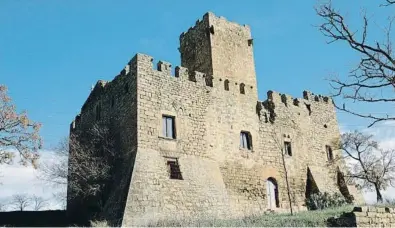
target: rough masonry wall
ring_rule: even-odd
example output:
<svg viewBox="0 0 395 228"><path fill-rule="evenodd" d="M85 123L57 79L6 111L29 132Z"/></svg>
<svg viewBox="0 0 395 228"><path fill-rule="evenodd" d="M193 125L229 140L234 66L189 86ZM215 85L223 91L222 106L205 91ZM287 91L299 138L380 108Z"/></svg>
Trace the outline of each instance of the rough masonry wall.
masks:
<svg viewBox="0 0 395 228"><path fill-rule="evenodd" d="M321 191L338 192L335 176L337 165L327 161L325 145L330 145L335 138L339 136L334 109L331 101L320 98L316 101L306 95L306 99L299 99L299 106L295 105L289 95L287 105L278 93L270 93L267 99L275 104L276 117L273 123L267 120L270 110L258 108L254 88L246 87L245 94L241 94L238 85L230 83L229 91L224 89L224 78L213 77L212 86L207 86L203 73L195 72L196 82L190 81L187 69L178 67L176 77L172 76L170 64L162 61L154 68L152 56L137 54L138 100L138 145L136 161L124 216L123 225L128 226L179 216L184 218L193 217L240 217L262 213L267 210L266 181L270 176L278 181L281 208L275 210L285 210L289 207L281 152L284 141L292 141L293 156L285 158L295 209L303 209L307 172L309 166ZM176 127L176 140L162 137L162 115L170 115L175 117ZM166 162L168 157L177 158L184 180L170 180ZM240 148L240 131L249 131L252 137L252 150ZM310 110L305 105L310 104Z"/></svg>
<svg viewBox="0 0 395 228"><path fill-rule="evenodd" d="M395 225L395 208L385 207L355 207L353 213L355 217L355 221L356 227L394 227Z"/></svg>
<svg viewBox="0 0 395 228"><path fill-rule="evenodd" d="M209 12L204 15L202 21L198 20L195 26L191 28L186 32L181 34L180 39L181 65L191 71L198 71L208 75L231 80L239 83L243 83L256 89L256 80L253 51L253 45L250 28L246 25L242 26L236 23L227 21L224 17L216 17L213 13Z"/></svg>
<svg viewBox="0 0 395 228"><path fill-rule="evenodd" d="M267 104L262 104L260 126L261 143L263 152L262 157L267 160L268 164L272 164L278 169L284 171L281 154L284 149L284 141L291 142L292 150L292 156L285 155L284 158L289 179L290 188L292 193L292 200L296 206L302 206L304 203L306 188L307 168L309 168L316 183L321 192L339 192L336 176L339 162L332 161L328 161L325 146L327 145L333 147L333 141L339 138L339 132L334 107L330 99L318 97L317 102L310 93L306 92L305 98L293 98L288 95L270 91L269 90ZM284 175L280 181L279 187L283 193L287 191ZM288 208L288 196L282 194L282 206ZM271 112L275 116L272 124L270 118ZM334 156L338 156L339 151L333 150ZM270 103L272 107L264 108Z"/></svg>
<svg viewBox="0 0 395 228"><path fill-rule="evenodd" d="M211 58L211 53L210 34L208 16L206 15L201 22L199 19L196 23L195 26L190 28L187 32L180 35L180 46L179 50L181 55L181 66L185 67L191 71L191 72L196 71L204 73L209 75L213 75Z"/></svg>
<svg viewBox="0 0 395 228"><path fill-rule="evenodd" d="M81 110L81 114L76 117L71 126L70 134L82 134L96 125L100 127L107 127L115 140L112 144L116 147L114 149L118 156L118 161L113 168L113 174L111 186L107 186L110 192L101 203L104 211L102 216L115 224L121 222L126 200L126 195L128 190L135 157L137 148L137 88L136 71L133 66L134 60L132 60L119 75L110 82L99 80ZM83 207L79 199L70 200L68 202L68 211L79 211L72 208L77 200L76 209ZM69 191L68 194L71 199L73 193ZM97 115L101 115L98 120ZM71 150L70 156L73 155Z"/></svg>
<svg viewBox="0 0 395 228"><path fill-rule="evenodd" d="M127 204L125 210L123 225L128 226L167 218L199 216L210 215L216 217L223 217L228 207L226 191L219 168L215 161L210 158L208 153L209 141L206 134L208 121L205 114L210 107L211 97L209 88L204 85L205 81L201 74L197 74L197 82L189 81L188 75L183 68L178 71L179 77L171 77L169 64L164 63L160 66L162 71L153 70L153 64L150 56L138 54L138 122L139 133L138 138L138 150ZM176 123L176 140L162 137L162 114L175 115ZM174 157L179 158L180 166L184 180L174 180L169 178L166 162L166 157Z"/></svg>
<svg viewBox="0 0 395 228"><path fill-rule="evenodd" d="M328 226L333 227L395 227L395 208L389 207L365 206L361 207L355 207L352 212L348 213L344 213L344 214L337 218L332 218L328 219Z"/></svg>
<svg viewBox="0 0 395 228"><path fill-rule="evenodd" d="M256 87L257 83L256 84L255 66L253 52L253 45L250 28L246 25L242 26L236 23L227 21L224 17L217 17L212 13L208 13L209 22L210 26L213 26L214 34L210 34L211 42L213 75L229 78L235 80L239 80L249 85Z"/></svg>

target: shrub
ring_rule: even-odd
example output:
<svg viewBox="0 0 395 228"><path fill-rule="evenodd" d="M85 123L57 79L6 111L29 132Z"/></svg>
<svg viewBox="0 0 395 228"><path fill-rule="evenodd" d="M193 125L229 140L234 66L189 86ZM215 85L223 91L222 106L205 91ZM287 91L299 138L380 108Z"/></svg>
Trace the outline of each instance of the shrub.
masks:
<svg viewBox="0 0 395 228"><path fill-rule="evenodd" d="M310 210L317 210L317 209L321 210L326 208L335 207L339 207L348 204L346 200L343 196L338 193L330 194L326 192L322 193L318 192L320 193L315 193L311 195L306 200L306 205L309 211Z"/></svg>
<svg viewBox="0 0 395 228"><path fill-rule="evenodd" d="M108 221L102 220L103 221L99 220L92 220L94 221L90 221L91 227L110 227L107 222Z"/></svg>

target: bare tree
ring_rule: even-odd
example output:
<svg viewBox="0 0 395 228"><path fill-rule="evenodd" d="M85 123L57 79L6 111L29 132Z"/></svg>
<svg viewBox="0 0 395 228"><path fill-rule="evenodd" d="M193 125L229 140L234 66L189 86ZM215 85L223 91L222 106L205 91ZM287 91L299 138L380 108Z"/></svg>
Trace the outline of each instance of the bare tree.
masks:
<svg viewBox="0 0 395 228"><path fill-rule="evenodd" d="M6 211L8 206L8 202L4 201L5 202L0 202L0 212L2 212Z"/></svg>
<svg viewBox="0 0 395 228"><path fill-rule="evenodd" d="M42 144L39 134L40 124L31 121L25 112L19 114L16 112L16 108L11 99L7 94L7 89L5 85L0 85L0 164L9 164L13 161L14 155L11 151L15 149L18 151L21 158L20 163L24 165L30 163L35 167L38 157L37 150L41 148Z"/></svg>
<svg viewBox="0 0 395 228"><path fill-rule="evenodd" d="M39 178L44 180L53 185L67 187L73 192L72 196L84 198L90 196L94 196L100 193L103 189L109 177L113 162L117 156L113 148L112 138L110 137L108 128L101 126L95 125L92 129L85 131L82 135L73 134L68 138L61 140L59 147L55 149L55 159L49 163L40 164L39 169ZM58 194L57 197L66 197L66 194Z"/></svg>
<svg viewBox="0 0 395 228"><path fill-rule="evenodd" d="M67 190L65 190L67 189L63 190L53 193L52 196L53 199L58 202L58 204L62 210L66 210L67 206Z"/></svg>
<svg viewBox="0 0 395 228"><path fill-rule="evenodd" d="M395 150L384 150L380 148L377 142L372 139L373 135L366 135L357 131L350 133L346 133L342 135L341 140L338 147L344 151L345 158L350 167L348 173L345 173L345 177L356 183L359 188L376 192L377 201L382 203L383 199L381 192L383 190L390 186L395 186Z"/></svg>
<svg viewBox="0 0 395 228"><path fill-rule="evenodd" d="M31 198L33 205L33 209L34 211L38 211L44 208L48 205L48 201L42 197L34 195Z"/></svg>
<svg viewBox="0 0 395 228"><path fill-rule="evenodd" d="M31 199L28 195L24 194L15 194L17 195L13 195L11 199L10 204L13 208L20 211L24 211L25 209L31 205Z"/></svg>
<svg viewBox="0 0 395 228"><path fill-rule="evenodd" d="M38 166L38 178L43 180L47 182L56 187L67 187L68 167L69 145L69 138L63 138L59 143L58 147L53 149L54 153L52 158L45 161L41 161Z"/></svg>
<svg viewBox="0 0 395 228"><path fill-rule="evenodd" d="M371 18L364 14L362 21L362 28L358 29L352 29L348 25L344 16L332 6L331 2L323 4L316 8L316 12L323 21L319 28L323 35L329 39L328 43L339 41L346 43L350 49L361 55L360 60L356 67L350 71L348 79L332 78L330 82L334 92L334 97L341 97L346 101L366 103L373 105L377 105L395 102L395 97L393 91L395 87L395 56L393 50L392 43L391 30L393 25L394 15L389 15L387 27L383 29L383 41L377 41L371 42L373 39L369 37ZM338 109L356 116L369 119L371 122L368 127L372 126L376 123L387 120L395 120L395 116L386 114L377 114L371 113L367 114L361 113L348 107L343 102L343 105L334 104ZM387 0L381 6L395 7L395 1L391 0Z"/></svg>

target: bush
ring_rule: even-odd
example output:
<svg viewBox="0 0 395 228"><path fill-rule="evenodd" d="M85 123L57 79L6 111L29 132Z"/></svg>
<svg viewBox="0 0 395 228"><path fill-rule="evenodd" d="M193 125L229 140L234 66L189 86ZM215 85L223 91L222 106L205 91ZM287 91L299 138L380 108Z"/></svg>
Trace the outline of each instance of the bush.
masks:
<svg viewBox="0 0 395 228"><path fill-rule="evenodd" d="M311 196L306 199L306 205L309 211L310 210L317 210L317 209L321 210L326 208L335 207L339 207L348 204L346 200L343 196L338 193L330 194L326 192L322 193L319 193L321 192L310 195Z"/></svg>
<svg viewBox="0 0 395 228"><path fill-rule="evenodd" d="M107 222L108 221L102 220L92 220L94 221L90 221L90 223L91 227L110 227Z"/></svg>

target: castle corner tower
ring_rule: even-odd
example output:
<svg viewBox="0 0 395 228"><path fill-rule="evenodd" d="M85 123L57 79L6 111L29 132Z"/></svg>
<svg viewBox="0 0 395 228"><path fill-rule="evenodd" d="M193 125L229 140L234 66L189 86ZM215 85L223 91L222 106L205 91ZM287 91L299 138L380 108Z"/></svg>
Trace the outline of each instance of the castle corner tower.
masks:
<svg viewBox="0 0 395 228"><path fill-rule="evenodd" d="M253 41L251 37L251 32L249 26L245 25L240 25L236 23L228 21L223 17L216 17L213 13L209 12L204 15L202 21L198 20L195 25L186 32L181 34L180 39L181 65L187 68L191 71L198 71L216 77L227 78L232 81L241 82L256 89L256 78L253 53Z"/></svg>

